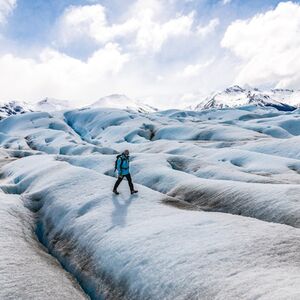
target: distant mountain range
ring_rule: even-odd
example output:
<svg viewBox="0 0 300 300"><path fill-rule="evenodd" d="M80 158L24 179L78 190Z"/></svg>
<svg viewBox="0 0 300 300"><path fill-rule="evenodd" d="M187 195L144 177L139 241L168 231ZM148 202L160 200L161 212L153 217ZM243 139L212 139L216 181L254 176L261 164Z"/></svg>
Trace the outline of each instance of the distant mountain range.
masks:
<svg viewBox="0 0 300 300"><path fill-rule="evenodd" d="M257 88L245 88L235 85L220 92L216 92L207 97L195 106L188 108L194 110L232 108L253 105L261 107L273 107L282 111L291 111L300 107L300 90L284 89L272 89L267 91L263 91ZM26 102L14 101L0 103L0 118L4 118L8 116L33 111L45 111L49 112L67 110L75 108L71 103L65 100L60 100L52 98L44 98L44 99L34 104ZM113 94L108 96L100 98L99 100L86 107L95 108L103 108L107 107L130 110L142 113L149 113L159 111L156 108L138 101L129 98L125 95L117 94Z"/></svg>
<svg viewBox="0 0 300 300"><path fill-rule="evenodd" d="M20 101L0 102L0 118L4 118L11 115L21 114L26 112L37 111L44 111L49 112L67 110L73 109L77 108L69 102L65 100L60 100L53 98L46 98L36 103L29 103L24 101ZM159 110L151 106L129 98L125 95L114 94L102 98L91 104L85 107L96 108L112 108L125 109L142 113L149 113Z"/></svg>

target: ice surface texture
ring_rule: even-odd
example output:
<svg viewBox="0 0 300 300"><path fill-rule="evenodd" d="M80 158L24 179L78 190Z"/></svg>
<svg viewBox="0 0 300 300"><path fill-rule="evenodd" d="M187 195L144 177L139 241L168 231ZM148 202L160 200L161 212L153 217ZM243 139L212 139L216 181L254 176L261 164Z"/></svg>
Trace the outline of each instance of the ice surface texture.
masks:
<svg viewBox="0 0 300 300"><path fill-rule="evenodd" d="M11 156L25 156L2 168L2 189L7 193L21 194L27 207L37 215L41 239L48 248L77 279L91 298L126 299L296 299L300 297L300 268L299 251L300 247L299 216L300 175L299 112L280 112L274 109L248 107L239 109L210 110L197 112L171 110L147 114L115 109L89 109L68 111L64 113L30 113L5 119L0 122L0 143ZM131 170L139 192L139 196L130 196L127 185L122 183L119 197L112 194L115 153L128 148L131 152Z"/></svg>

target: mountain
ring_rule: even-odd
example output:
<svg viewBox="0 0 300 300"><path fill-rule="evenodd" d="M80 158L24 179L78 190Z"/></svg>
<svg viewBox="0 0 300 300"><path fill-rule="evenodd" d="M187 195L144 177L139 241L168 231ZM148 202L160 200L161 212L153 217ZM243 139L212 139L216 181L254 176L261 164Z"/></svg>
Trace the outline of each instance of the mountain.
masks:
<svg viewBox="0 0 300 300"><path fill-rule="evenodd" d="M300 90L284 89L273 89L263 91L257 88L245 87L245 88L235 85L220 92L216 92L207 97L194 107L186 107L187 110L200 110L213 108L217 109L228 108L232 108L251 105L262 107L272 107L282 111L292 111L300 107ZM0 102L0 119L7 117L11 115L22 114L26 112L35 111L53 112L56 111L70 110L75 108L69 101L46 97L42 100L35 103L29 103L21 101ZM141 113L149 113L158 111L158 109L130 98L125 95L119 94L113 94L102 98L86 107L97 108L115 108L128 110Z"/></svg>
<svg viewBox="0 0 300 300"><path fill-rule="evenodd" d="M197 105L194 110L199 110L213 108L219 108L238 107L247 105L251 105L273 107L279 110L286 111L291 111L295 109L300 106L300 91L296 91L287 89L274 89L267 91L262 91L257 88L243 88L239 86L235 85L224 90L224 91L215 93L208 97Z"/></svg>
<svg viewBox="0 0 300 300"><path fill-rule="evenodd" d="M13 101L9 101L11 102L4 102L0 103L0 119L5 118L9 116L18 114L22 114L26 112L32 111L32 109L31 105L25 102Z"/></svg>
<svg viewBox="0 0 300 300"><path fill-rule="evenodd" d="M4 102L0 103L0 119L5 118L12 115L22 114L27 112L38 111L52 112L55 111L71 109L72 108L71 104L67 101L63 100L59 100L52 98L44 98L43 100L39 101L36 103L30 103L23 101L14 101Z"/></svg>
<svg viewBox="0 0 300 300"><path fill-rule="evenodd" d="M47 97L42 100L34 104L34 110L37 111L45 111L49 112L63 110L71 109L72 107L70 103L68 101L64 100L60 100L53 98L49 98Z"/></svg>
<svg viewBox="0 0 300 300"><path fill-rule="evenodd" d="M35 103L29 103L25 102L17 101L4 102L0 103L0 119L5 118L12 115L21 114L28 112L37 111L50 112L67 110L74 109L74 107L69 101L46 97L42 100ZM124 95L114 94L102 98L87 107L98 108L105 107L114 108L125 109L137 112L144 113L148 113L157 111L157 109L146 104L140 103L139 101L133 100Z"/></svg>
<svg viewBox="0 0 300 300"><path fill-rule="evenodd" d="M101 98L97 101L90 105L88 107L97 108L107 107L111 108L126 109L142 113L148 113L157 111L157 109L153 107L135 100L129 98L125 95L117 94L111 94L113 95L106 96Z"/></svg>

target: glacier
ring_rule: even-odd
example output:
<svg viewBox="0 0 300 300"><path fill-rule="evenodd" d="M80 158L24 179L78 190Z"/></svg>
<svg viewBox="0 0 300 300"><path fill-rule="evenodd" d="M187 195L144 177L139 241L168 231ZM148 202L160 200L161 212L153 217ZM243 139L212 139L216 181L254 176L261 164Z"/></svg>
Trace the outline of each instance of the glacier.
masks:
<svg viewBox="0 0 300 300"><path fill-rule="evenodd" d="M94 299L294 299L300 298L300 262L299 258L300 240L300 129L300 110L281 111L273 107L249 105L243 107L192 111L176 110L141 112L125 109L95 107L46 112L29 112L0 120L0 138L1 154L5 163L1 168L1 209L15 209L16 202L30 226L26 229L47 252L49 258L60 262L59 272L65 273L72 283L66 282L66 299L80 299L85 296ZM139 195L130 195L126 183L122 183L119 196L113 195L112 188L115 181L114 162L116 154L126 149L131 151L131 173L139 191ZM26 224L13 225L20 231ZM9 252L0 254L0 258L9 257ZM7 294L12 288L8 286L4 290ZM83 296L76 280L85 292ZM8 215L6 223L12 222ZM5 259L0 263L5 266ZM68 289L75 286L75 291ZM0 272L0 283L3 276Z"/></svg>
<svg viewBox="0 0 300 300"><path fill-rule="evenodd" d="M1 228L0 235L0 282L1 286L0 293L0 299L85 299L89 299L79 285L69 273L62 269L59 262L49 254L45 248L39 243L34 233L36 221L34 213L29 210L24 205L22 197L16 194L7 194L0 190L0 224ZM1 152L1 165L14 160L5 158L5 153Z"/></svg>

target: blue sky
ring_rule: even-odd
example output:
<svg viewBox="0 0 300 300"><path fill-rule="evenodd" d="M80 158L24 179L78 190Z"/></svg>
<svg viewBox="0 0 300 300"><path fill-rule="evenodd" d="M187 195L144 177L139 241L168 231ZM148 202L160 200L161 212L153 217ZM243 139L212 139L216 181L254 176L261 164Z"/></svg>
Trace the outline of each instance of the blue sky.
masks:
<svg viewBox="0 0 300 300"><path fill-rule="evenodd" d="M183 105L193 104L214 90L222 89L231 84L254 85L261 87L288 87L297 88L300 81L297 76L298 70L292 60L300 48L297 37L290 34L299 29L300 6L298 1L222 0L108 0L104 1L90 0L0 0L0 76L8 75L0 90L0 99L9 100L16 98L31 101L46 96L71 99L77 103L85 103L93 101L109 93L124 93L152 104L173 105ZM16 77L21 87L16 90L13 83ZM274 63L275 58L282 68L278 70ZM277 49L276 40L282 46Z"/></svg>

